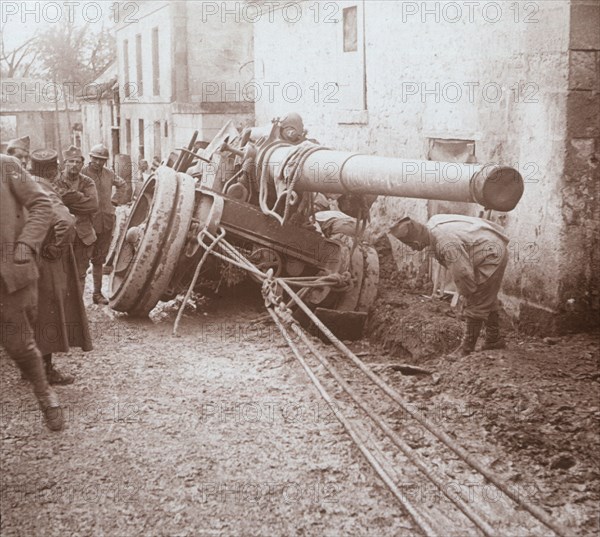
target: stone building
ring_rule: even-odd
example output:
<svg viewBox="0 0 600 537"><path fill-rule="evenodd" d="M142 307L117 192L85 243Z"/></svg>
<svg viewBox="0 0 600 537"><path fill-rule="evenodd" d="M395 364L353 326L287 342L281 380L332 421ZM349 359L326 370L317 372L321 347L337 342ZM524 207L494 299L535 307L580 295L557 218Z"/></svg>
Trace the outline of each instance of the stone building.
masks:
<svg viewBox="0 0 600 537"><path fill-rule="evenodd" d="M143 158L151 162L154 156L165 158L173 148L187 145L194 131L200 130L198 140L211 140L222 125L231 119L240 126L252 124L254 117L254 102L241 96L240 89L253 77L253 37L251 25L244 21L227 18L208 18L204 12L206 2L141 1L135 3L136 13L122 18L116 28L118 72L121 104L120 152L131 155L134 161Z"/></svg>
<svg viewBox="0 0 600 537"><path fill-rule="evenodd" d="M277 83L276 90L256 101L257 123L263 123L292 109L303 114L310 135L332 148L405 158L503 163L520 169L526 184L523 199L512 213L491 215L502 222L512 239L511 259L504 285L504 302L510 312L532 331L555 331L597 323L599 307L598 180L599 123L598 62L600 51L600 4L594 0L552 0L541 2L394 2L382 0L360 0L319 3L309 0L288 5L258 2L263 16L254 22L256 82L264 88ZM406 199L381 198L372 211L374 233L382 233L393 219L406 213L425 221L432 213L474 211L478 208Z"/></svg>
<svg viewBox="0 0 600 537"><path fill-rule="evenodd" d="M81 105L82 125L82 140L81 147L86 159L91 147L102 142L110 151L111 158L120 152L120 120L119 91L117 79L117 67L116 62L108 66L106 70L91 83L84 86L78 97Z"/></svg>
<svg viewBox="0 0 600 537"><path fill-rule="evenodd" d="M70 91L48 80L27 78L3 78L0 85L0 141L2 145L2 152L7 141L18 137L29 136L31 141L31 150L47 147L58 149L74 144L79 146L81 142L81 116L79 104Z"/></svg>

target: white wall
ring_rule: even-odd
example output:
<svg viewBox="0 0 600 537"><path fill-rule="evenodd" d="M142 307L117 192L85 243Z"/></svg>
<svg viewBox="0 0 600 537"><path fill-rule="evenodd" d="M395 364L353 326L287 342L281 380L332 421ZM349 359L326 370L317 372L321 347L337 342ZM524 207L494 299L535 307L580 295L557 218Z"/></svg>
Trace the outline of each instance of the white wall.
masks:
<svg viewBox="0 0 600 537"><path fill-rule="evenodd" d="M328 147L397 157L427 159L427 137L475 139L478 162L494 161L518 167L528 184L520 205L506 217L506 230L513 239L513 252L504 288L507 293L546 307L557 308L561 191L564 156L569 27L569 2L557 0L534 3L499 3L501 14L488 7L485 14L476 8L471 17L465 2L401 2L378 0L333 3L335 14L322 12L317 18L313 0L302 2L303 16L297 22L285 21L283 13L271 23L266 18L255 25L256 76L263 85L271 81L298 85L304 93L296 104L276 90L272 101L264 97L256 105L257 123L262 124L293 109L302 114L310 134ZM341 85L337 96L322 90L344 79L340 66L345 62L340 35L342 8L355 4L364 11L367 111L346 112L347 90ZM422 220L428 217L427 202L387 198L380 201L373 212L376 228L382 229L404 212ZM462 8L462 17L456 10L441 12L448 3ZM361 88L364 80L357 68L356 87ZM437 95L422 93L422 87L436 92L436 82L440 89ZM440 9L440 16L425 13L424 7L431 10ZM473 99L468 92L470 83L481 84L473 89ZM456 99L455 87L463 88L462 97ZM317 98L313 87L321 90Z"/></svg>

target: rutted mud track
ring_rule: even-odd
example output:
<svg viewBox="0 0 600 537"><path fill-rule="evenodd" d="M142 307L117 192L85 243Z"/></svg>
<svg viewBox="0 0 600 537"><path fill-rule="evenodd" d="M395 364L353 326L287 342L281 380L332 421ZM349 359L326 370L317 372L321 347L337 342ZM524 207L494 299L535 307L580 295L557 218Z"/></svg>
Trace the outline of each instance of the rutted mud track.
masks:
<svg viewBox="0 0 600 537"><path fill-rule="evenodd" d="M308 384L273 327L253 328L249 321L260 314L260 302L229 300L227 306L213 302L206 314L183 319L180 338L170 337L173 316L154 322L140 322L112 316L107 308L89 307L97 349L83 357L76 352L55 362L77 374L77 384L59 389L67 413L68 429L61 434L47 433L24 384L4 355L1 364L2 396L2 536L24 535L312 535L367 534L410 535L410 525L355 451L336 420Z"/></svg>
<svg viewBox="0 0 600 537"><path fill-rule="evenodd" d="M2 413L1 535L415 535L414 525L376 478L290 354L273 325L252 323L263 310L256 298L235 297L208 301L202 311L185 316L178 339L170 336L174 312L153 313L153 321L139 322L112 313L107 308L89 307L97 349L83 357L79 352L56 360L57 365L77 372L77 384L59 389L66 408L69 429L60 435L46 432L27 389L4 355L0 365ZM477 354L461 363L426 358L392 357L365 341L354 346L377 371L427 415L542 508L574 530L574 535L593 535L597 528L598 472L592 454L597 444L597 410L592 404L597 388L594 339L581 336L576 341L581 378L545 385L535 371L548 356L548 344L514 337L510 345L529 350L524 387L518 362L497 353ZM497 509L491 490L474 482L456 461L438 462L429 441L408 424L408 418L382 402L379 407L414 448L450 474L452 486L467 487L474 503L486 512ZM422 487L406 473L397 475L408 498L434 512L444 513L446 500L432 486ZM545 411L543 400L532 401L538 386L570 397L568 410ZM437 373L425 377L404 376L387 366L397 361L420 363ZM578 425L573 437L560 432L565 413ZM543 449L527 435L539 436L540 429L549 436ZM447 534L461 535L458 519ZM403 460L394 461L401 470ZM407 295L407 301L421 300Z"/></svg>

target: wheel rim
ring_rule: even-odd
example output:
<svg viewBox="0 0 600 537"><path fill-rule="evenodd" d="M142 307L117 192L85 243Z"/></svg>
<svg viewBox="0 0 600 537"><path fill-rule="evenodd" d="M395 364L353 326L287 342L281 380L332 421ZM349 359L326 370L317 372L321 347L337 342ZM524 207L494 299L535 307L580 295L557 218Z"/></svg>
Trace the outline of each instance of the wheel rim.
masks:
<svg viewBox="0 0 600 537"><path fill-rule="evenodd" d="M195 180L190 176L183 173L177 173L178 187L177 194L172 208L170 224L164 244L156 263L154 270L147 286L134 307L128 312L133 315L146 315L154 308L166 291L177 266L179 258L185 244L195 205Z"/></svg>
<svg viewBox="0 0 600 537"><path fill-rule="evenodd" d="M177 173L170 168L162 167L145 184L132 210L119 243L110 284L111 295L110 304L113 309L126 312L132 310L143 295L144 289L152 278L158 259L162 254L162 248L167 238L178 189Z"/></svg>

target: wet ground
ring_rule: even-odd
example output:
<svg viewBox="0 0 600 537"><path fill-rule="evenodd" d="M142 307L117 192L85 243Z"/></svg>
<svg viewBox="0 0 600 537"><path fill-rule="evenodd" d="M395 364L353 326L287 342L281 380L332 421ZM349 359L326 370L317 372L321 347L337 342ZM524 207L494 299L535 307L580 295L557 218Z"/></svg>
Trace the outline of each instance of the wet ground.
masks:
<svg viewBox="0 0 600 537"><path fill-rule="evenodd" d="M162 307L147 321L132 320L105 307L88 305L96 349L84 355L76 350L56 360L57 365L78 375L76 384L59 388L69 428L58 434L46 431L28 389L4 354L0 360L1 396L1 535L104 535L108 536L145 535L415 535L414 525L375 476L289 352L273 325L253 322L264 312L256 294L203 300L183 318L179 338L171 337L174 308ZM447 303L423 298L420 292L399 289L392 279L383 281L378 306L369 326L370 338L352 345L362 358L429 417L555 518L568 525L575 535L595 535L598 531L599 472L597 454L599 450L598 334L577 335L544 340L520 335L507 324L509 349L479 353L454 361L443 355L457 344L460 328ZM403 375L394 365L416 364L432 372L428 375ZM493 499L476 497L472 501L493 503Z"/></svg>

